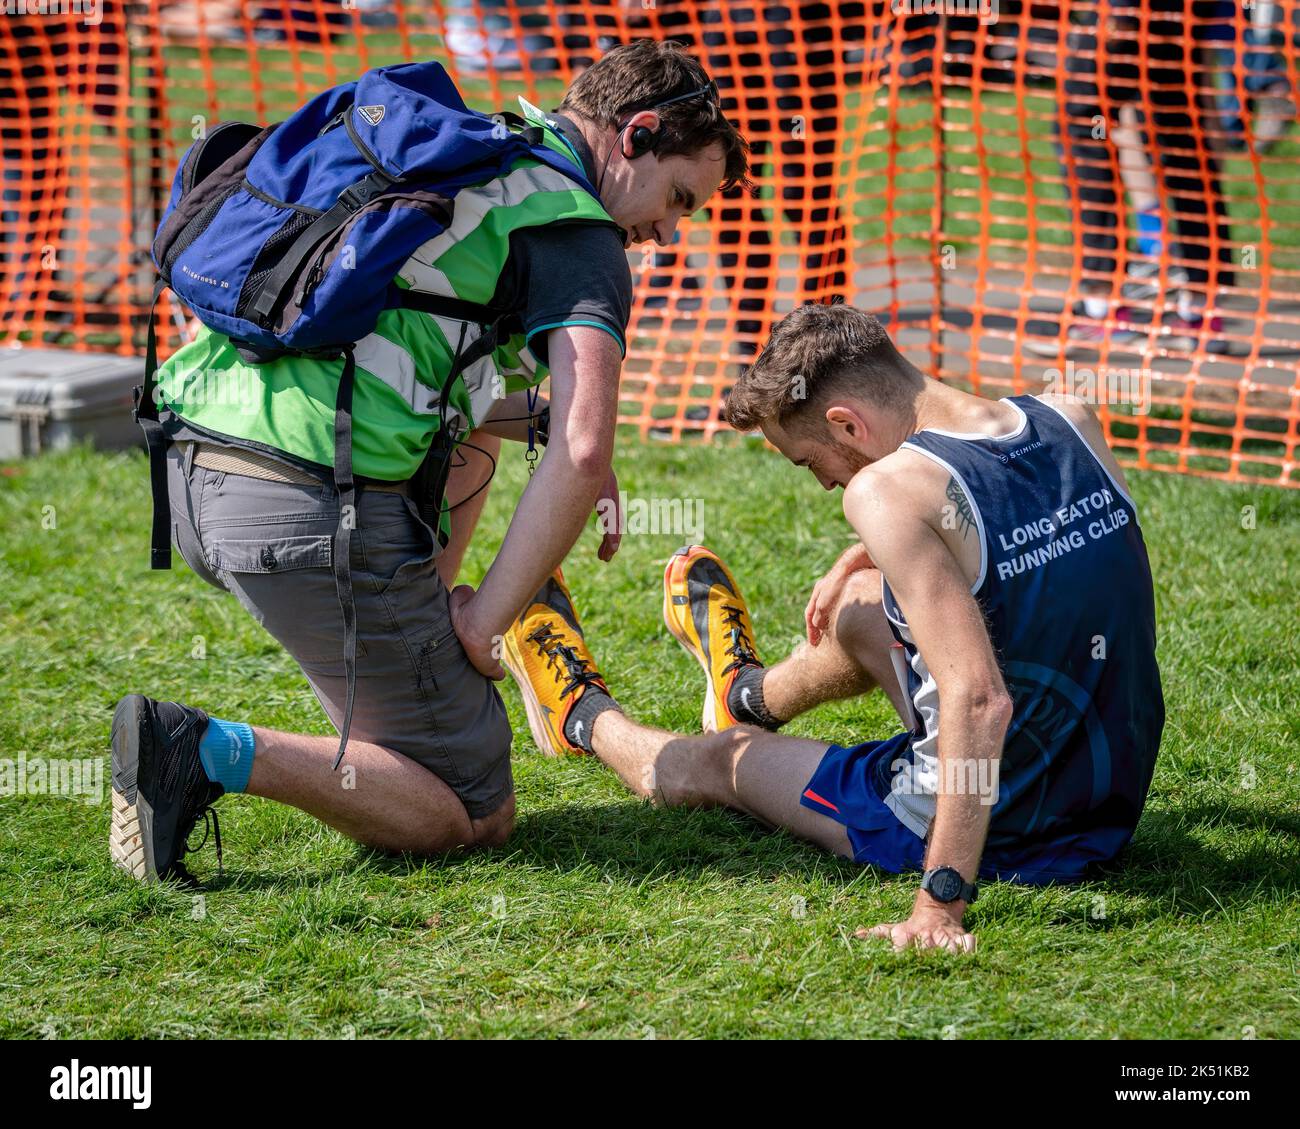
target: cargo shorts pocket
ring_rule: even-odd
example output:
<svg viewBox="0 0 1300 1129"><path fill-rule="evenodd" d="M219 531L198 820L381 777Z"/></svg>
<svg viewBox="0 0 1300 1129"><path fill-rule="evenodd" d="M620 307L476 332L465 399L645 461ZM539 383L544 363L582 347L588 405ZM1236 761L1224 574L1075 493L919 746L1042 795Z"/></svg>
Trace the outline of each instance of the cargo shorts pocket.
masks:
<svg viewBox="0 0 1300 1129"><path fill-rule="evenodd" d="M214 570L250 613L303 668L343 667L343 624L332 567L332 536L319 534L302 536L267 536L255 538L215 538L208 553ZM361 638L357 642L358 660L367 653Z"/></svg>
<svg viewBox="0 0 1300 1129"><path fill-rule="evenodd" d="M264 574L308 568L330 568L332 561L332 538L327 536L304 536L300 537L271 537L251 539L214 539L210 556L210 563L215 571Z"/></svg>
<svg viewBox="0 0 1300 1129"><path fill-rule="evenodd" d="M449 621L445 624L431 624L408 634L416 672L422 684L431 682L435 689L439 687L439 677L452 667L460 669L471 665L467 654Z"/></svg>
<svg viewBox="0 0 1300 1129"><path fill-rule="evenodd" d="M436 574L436 560L442 550L433 532L422 520L413 502L399 495L371 495L374 499L381 500L386 508L384 516L388 518L383 524L364 524L357 532L363 558L361 569L377 594L384 595L391 589L395 591L418 577Z"/></svg>

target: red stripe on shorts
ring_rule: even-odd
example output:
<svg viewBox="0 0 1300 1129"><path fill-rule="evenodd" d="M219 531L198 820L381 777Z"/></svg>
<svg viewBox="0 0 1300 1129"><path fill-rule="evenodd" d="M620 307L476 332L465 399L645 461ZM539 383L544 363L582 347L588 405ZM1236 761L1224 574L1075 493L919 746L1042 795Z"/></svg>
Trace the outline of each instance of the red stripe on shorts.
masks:
<svg viewBox="0 0 1300 1129"><path fill-rule="evenodd" d="M838 813L838 807L829 801L815 793L811 789L807 789L803 794L805 798L807 798L828 808Z"/></svg>

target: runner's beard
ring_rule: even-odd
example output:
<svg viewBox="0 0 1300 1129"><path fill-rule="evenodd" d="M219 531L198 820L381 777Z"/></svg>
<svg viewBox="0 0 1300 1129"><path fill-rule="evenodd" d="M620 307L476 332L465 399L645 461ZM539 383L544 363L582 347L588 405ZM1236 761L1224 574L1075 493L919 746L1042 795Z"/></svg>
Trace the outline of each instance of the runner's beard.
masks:
<svg viewBox="0 0 1300 1129"><path fill-rule="evenodd" d="M829 438L827 445L831 451L850 468L850 478L873 461L858 451L834 438Z"/></svg>

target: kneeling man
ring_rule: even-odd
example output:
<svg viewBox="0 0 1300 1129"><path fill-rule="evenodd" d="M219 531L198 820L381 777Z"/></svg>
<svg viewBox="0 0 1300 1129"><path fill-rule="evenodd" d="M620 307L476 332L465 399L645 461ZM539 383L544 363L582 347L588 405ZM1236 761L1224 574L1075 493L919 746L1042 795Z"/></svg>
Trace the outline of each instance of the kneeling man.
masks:
<svg viewBox="0 0 1300 1129"><path fill-rule="evenodd" d="M749 612L730 570L707 548L682 549L665 573L664 615L669 628L708 674L703 736L684 736L648 728L625 717L596 668L558 570L516 622L506 641L507 663L521 686L535 738L546 752L593 752L639 794L669 805L730 806L844 856L894 872L924 871L910 919L871 930L897 944L973 949L962 919L981 878L1038 883L1079 881L1090 866L1113 859L1133 835L1150 784L1164 720L1155 638L1152 578L1135 506L1094 414L1078 401L1051 394L990 401L928 379L902 357L877 319L848 305L806 305L785 318L728 399L728 419L739 430L759 429L789 461L810 470L825 488L843 487L844 512L859 539L814 587L807 609L807 641L776 666L764 667L757 656ZM907 729L891 738L845 747L777 734L782 724L823 702L865 694L877 686L890 698Z"/></svg>

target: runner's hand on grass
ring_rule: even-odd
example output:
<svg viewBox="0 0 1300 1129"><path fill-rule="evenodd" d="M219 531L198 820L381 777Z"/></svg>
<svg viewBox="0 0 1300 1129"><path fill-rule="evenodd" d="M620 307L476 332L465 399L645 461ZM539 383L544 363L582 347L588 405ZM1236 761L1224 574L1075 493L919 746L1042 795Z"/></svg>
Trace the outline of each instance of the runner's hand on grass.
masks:
<svg viewBox="0 0 1300 1129"><path fill-rule="evenodd" d="M860 929L855 933L859 939L880 938L890 940L897 952L908 948L943 948L953 952L975 952L976 940L974 935L966 931L962 923L962 911L945 906L933 904L922 904L919 900L909 919L902 922L885 923L869 928Z"/></svg>
<svg viewBox="0 0 1300 1129"><path fill-rule="evenodd" d="M828 630L831 616L838 603L845 583L853 572L874 567L868 552L861 542L857 542L842 553L833 566L814 586L805 614L808 642L814 647L818 645L824 633Z"/></svg>

